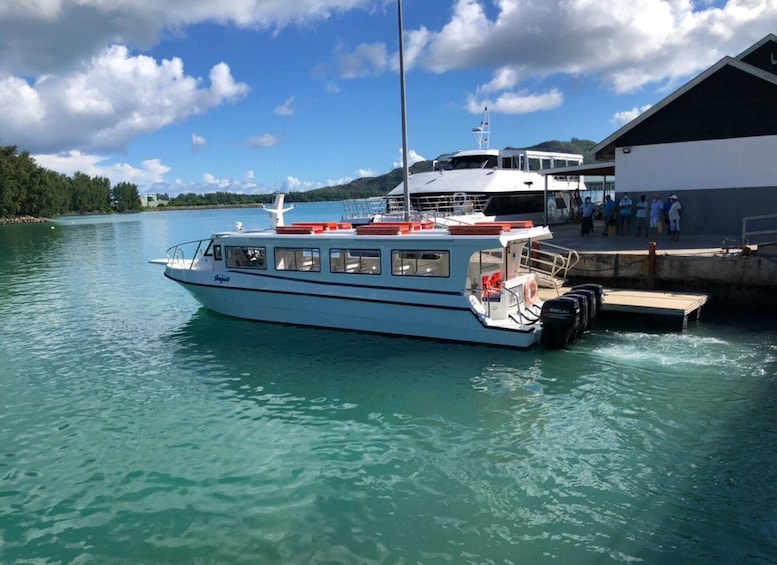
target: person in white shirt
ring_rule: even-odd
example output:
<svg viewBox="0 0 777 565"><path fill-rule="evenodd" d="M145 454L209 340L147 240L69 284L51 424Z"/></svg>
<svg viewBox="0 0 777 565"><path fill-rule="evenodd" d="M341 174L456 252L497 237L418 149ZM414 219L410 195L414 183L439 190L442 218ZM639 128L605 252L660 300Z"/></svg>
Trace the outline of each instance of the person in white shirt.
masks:
<svg viewBox="0 0 777 565"><path fill-rule="evenodd" d="M660 233L659 230L663 228L664 218L663 220L664 212L664 205L657 194L652 194L652 203L650 209L650 230L654 237Z"/></svg>
<svg viewBox="0 0 777 565"><path fill-rule="evenodd" d="M670 225L671 240L679 241L680 227L680 219L682 207L676 195L671 195L670 198L671 205L668 214Z"/></svg>

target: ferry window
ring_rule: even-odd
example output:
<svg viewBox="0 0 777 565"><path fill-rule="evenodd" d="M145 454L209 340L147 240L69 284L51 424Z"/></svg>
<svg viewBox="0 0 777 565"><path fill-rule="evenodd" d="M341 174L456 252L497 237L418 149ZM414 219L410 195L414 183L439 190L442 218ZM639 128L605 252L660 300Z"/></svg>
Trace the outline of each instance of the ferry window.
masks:
<svg viewBox="0 0 777 565"><path fill-rule="evenodd" d="M528 158L529 170L531 171L535 171L540 170L541 166L540 165L540 158L530 157Z"/></svg>
<svg viewBox="0 0 777 565"><path fill-rule="evenodd" d="M213 248L213 252L214 260L221 261L222 259L222 246L220 245L214 245Z"/></svg>
<svg viewBox="0 0 777 565"><path fill-rule="evenodd" d="M448 277L450 273L449 251L427 250L392 250L392 274L402 276L419 276Z"/></svg>
<svg viewBox="0 0 777 565"><path fill-rule="evenodd" d="M227 267L232 268L245 268L266 269L266 253L264 247L239 246L225 246L226 260Z"/></svg>
<svg viewBox="0 0 777 565"><path fill-rule="evenodd" d="M502 168L507 169L513 168L513 162L511 157L506 157L502 159Z"/></svg>
<svg viewBox="0 0 777 565"><path fill-rule="evenodd" d="M547 159L542 159L542 169L548 169L552 168L552 164L551 166L552 160L549 158L545 158Z"/></svg>
<svg viewBox="0 0 777 565"><path fill-rule="evenodd" d="M320 271L320 250L313 248L275 248L275 269L279 271Z"/></svg>
<svg viewBox="0 0 777 565"><path fill-rule="evenodd" d="M520 155L513 158L517 159L517 168L521 170L524 170L525 166L525 160L524 155Z"/></svg>
<svg viewBox="0 0 777 565"><path fill-rule="evenodd" d="M330 272L335 273L365 274L372 275L381 275L381 259L380 250L374 249L330 249Z"/></svg>
<svg viewBox="0 0 777 565"><path fill-rule="evenodd" d="M568 166L567 162L568 161L564 159L560 159L556 158L557 159L553 159L553 168L559 168Z"/></svg>

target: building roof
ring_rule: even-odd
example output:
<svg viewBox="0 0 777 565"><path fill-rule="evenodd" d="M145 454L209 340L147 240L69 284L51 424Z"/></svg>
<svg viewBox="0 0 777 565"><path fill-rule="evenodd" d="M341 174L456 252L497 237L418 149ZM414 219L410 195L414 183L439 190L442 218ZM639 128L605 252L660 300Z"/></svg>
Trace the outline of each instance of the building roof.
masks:
<svg viewBox="0 0 777 565"><path fill-rule="evenodd" d="M718 139L777 134L777 114L771 111L777 92L777 36L770 34L735 58L725 57L625 125L595 146L592 151L596 160L614 160L616 147L709 139Z"/></svg>

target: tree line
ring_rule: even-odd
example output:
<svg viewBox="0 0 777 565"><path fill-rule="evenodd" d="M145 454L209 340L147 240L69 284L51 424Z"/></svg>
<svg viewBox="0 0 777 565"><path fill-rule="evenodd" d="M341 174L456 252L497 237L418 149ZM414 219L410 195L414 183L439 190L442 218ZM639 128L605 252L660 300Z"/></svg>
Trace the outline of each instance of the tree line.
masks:
<svg viewBox="0 0 777 565"><path fill-rule="evenodd" d="M119 183L112 187L109 179L102 177L91 177L78 171L71 177L40 167L26 150L18 154L17 146L1 146L0 151L0 217L32 216L37 217L52 217L64 214L94 212L123 212L141 209L137 185L125 182Z"/></svg>

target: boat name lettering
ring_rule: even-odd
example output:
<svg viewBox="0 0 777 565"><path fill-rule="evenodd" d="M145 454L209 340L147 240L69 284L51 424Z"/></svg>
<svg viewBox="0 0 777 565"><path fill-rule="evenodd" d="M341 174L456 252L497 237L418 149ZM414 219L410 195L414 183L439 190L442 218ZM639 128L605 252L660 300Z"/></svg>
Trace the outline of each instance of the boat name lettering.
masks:
<svg viewBox="0 0 777 565"><path fill-rule="evenodd" d="M229 282L230 281L230 277L229 276L215 275L214 280L215 281L221 283Z"/></svg>

